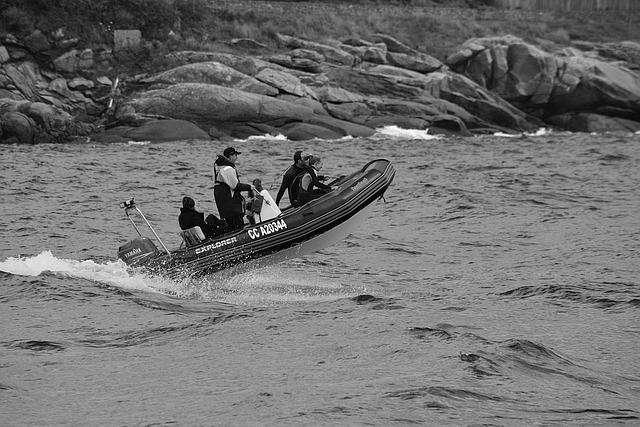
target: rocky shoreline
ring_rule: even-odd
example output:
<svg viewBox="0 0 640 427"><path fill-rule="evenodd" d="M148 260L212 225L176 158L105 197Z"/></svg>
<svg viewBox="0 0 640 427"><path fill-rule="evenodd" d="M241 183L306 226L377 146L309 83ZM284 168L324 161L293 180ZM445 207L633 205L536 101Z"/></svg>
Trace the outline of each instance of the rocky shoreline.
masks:
<svg viewBox="0 0 640 427"><path fill-rule="evenodd" d="M577 42L566 48L542 41L536 47L512 36L470 40L442 62L381 33L369 40L351 39L322 44L279 34L280 53L272 54L258 42L246 39L228 41L229 45L249 54L185 51L172 52L167 59L171 67L154 75L116 75L117 60L110 49L80 49L78 40L66 40L63 34L45 35L37 31L23 41L8 34L0 37L0 142L29 144L88 141L107 142L245 138L252 135L281 134L292 140L335 139L347 136L368 137L381 127L391 125L414 129L429 129L430 133L463 135L532 132L541 126L578 132L640 132L640 44L632 42L601 44Z"/></svg>

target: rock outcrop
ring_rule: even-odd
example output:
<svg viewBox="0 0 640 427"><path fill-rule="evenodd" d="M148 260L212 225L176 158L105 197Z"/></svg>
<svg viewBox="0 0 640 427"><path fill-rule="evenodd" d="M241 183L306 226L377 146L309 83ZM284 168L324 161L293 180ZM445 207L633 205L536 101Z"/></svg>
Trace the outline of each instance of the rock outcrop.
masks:
<svg viewBox="0 0 640 427"><path fill-rule="evenodd" d="M608 131L640 131L640 44L628 43L591 46L594 50L581 51L575 48L548 52L514 37L508 37L475 39L467 42L460 51L450 56L446 62L454 70L470 79L516 107L554 126L573 131L597 132Z"/></svg>
<svg viewBox="0 0 640 427"><path fill-rule="evenodd" d="M350 39L322 44L280 34L281 53L261 57L264 45L250 43L252 55L186 51L174 52L166 59L174 65L156 75L116 76L109 49L79 49L77 40L56 36L53 40L38 31L22 42L9 35L0 36L0 143L68 142L79 137L100 141L245 138L252 135L281 134L293 140L371 136L378 127L393 125L445 134L469 135L498 132L522 133L548 126L575 131L640 131L640 45L629 42L601 45L582 43L565 49L532 46L513 36L470 40L443 63L384 34L374 35L371 40Z"/></svg>

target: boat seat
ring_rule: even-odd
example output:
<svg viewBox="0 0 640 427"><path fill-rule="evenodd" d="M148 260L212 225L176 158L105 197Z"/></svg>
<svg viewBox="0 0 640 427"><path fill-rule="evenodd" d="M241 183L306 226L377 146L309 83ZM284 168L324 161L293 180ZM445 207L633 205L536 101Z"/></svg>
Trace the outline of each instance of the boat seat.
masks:
<svg viewBox="0 0 640 427"><path fill-rule="evenodd" d="M205 240L204 234L199 226L194 226L194 227L184 230L180 234L182 238L187 247L193 246Z"/></svg>

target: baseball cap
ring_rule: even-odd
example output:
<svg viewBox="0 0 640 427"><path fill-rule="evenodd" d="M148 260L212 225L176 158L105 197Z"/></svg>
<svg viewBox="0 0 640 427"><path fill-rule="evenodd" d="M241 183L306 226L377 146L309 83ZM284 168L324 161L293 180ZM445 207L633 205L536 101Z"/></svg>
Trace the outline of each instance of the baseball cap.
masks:
<svg viewBox="0 0 640 427"><path fill-rule="evenodd" d="M234 154L241 154L241 152L237 151L236 150L236 149L232 147L229 147L224 150L223 154L225 157L229 157Z"/></svg>

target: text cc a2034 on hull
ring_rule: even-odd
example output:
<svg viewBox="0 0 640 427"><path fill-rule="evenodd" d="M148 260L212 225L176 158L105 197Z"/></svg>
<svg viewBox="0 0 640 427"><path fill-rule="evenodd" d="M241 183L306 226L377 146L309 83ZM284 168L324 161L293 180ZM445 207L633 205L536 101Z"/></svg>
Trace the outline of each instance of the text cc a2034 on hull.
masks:
<svg viewBox="0 0 640 427"><path fill-rule="evenodd" d="M169 251L132 200L121 203L130 219L129 212L134 211L142 217L164 250L159 250L150 238L143 236L133 220L131 221L140 236L119 248L118 256L133 270L143 270L150 274L176 279L205 276L225 270L225 273L236 274L267 266L318 251L334 244L350 235L370 214L377 200L381 199L394 179L395 169L388 160L378 159L367 163L364 167L349 175L343 176L331 183L334 190L300 207L284 209L278 216L249 225L243 229L188 245L183 244L179 249Z"/></svg>

